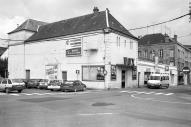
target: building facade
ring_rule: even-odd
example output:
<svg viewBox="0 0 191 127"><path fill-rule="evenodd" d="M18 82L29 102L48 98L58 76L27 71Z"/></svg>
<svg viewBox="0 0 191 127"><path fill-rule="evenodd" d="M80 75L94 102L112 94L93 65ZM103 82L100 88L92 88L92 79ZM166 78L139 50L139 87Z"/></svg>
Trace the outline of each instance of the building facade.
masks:
<svg viewBox="0 0 191 127"><path fill-rule="evenodd" d="M100 89L119 88L132 87L137 85L137 73L138 45L137 38L130 33L110 14L108 9L105 11L100 11L95 7L93 13L86 15L53 23L37 25L40 22L36 22L36 29L33 31L25 29L15 30L9 33L10 40L18 40L16 41L11 41L9 45L9 64L8 69L10 78L35 79L52 79L75 80L80 80L86 84L88 88L96 88Z"/></svg>
<svg viewBox="0 0 191 127"><path fill-rule="evenodd" d="M164 35L160 33L158 34L154 34L146 35L139 40L139 48L138 55L139 59L143 59L153 61L155 56L159 57L158 58L159 63L177 67L178 75L178 84L190 84L190 74L184 73L183 72L183 68L186 67L190 68L191 66L191 50L187 48L181 44L177 41L177 35L174 36L174 38L170 38L168 35Z"/></svg>
<svg viewBox="0 0 191 127"><path fill-rule="evenodd" d="M165 64L158 63L158 58L154 58L156 59L153 61L149 61L144 59L143 61L143 59L139 59L138 62L137 67L138 65L138 83L140 87L145 86L147 85L147 81L150 74L154 73L167 74L169 77L169 86L177 86L178 77L177 68L176 66L173 66Z"/></svg>

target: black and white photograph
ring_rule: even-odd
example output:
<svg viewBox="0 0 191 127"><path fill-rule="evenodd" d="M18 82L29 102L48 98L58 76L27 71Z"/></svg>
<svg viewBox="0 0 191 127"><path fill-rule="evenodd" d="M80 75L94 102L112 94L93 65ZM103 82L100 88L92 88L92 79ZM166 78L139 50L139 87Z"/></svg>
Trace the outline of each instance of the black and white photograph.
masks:
<svg viewBox="0 0 191 127"><path fill-rule="evenodd" d="M191 20L191 0L0 0L0 127L191 127Z"/></svg>

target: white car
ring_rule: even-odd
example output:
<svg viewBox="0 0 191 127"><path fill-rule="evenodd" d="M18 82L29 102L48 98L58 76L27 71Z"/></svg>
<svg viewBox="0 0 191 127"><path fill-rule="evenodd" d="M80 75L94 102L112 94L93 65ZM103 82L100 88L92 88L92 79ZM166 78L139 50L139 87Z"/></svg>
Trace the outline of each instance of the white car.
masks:
<svg viewBox="0 0 191 127"><path fill-rule="evenodd" d="M7 79L2 79L0 83L0 90L2 90L6 92L7 93L10 91L15 91L15 90L19 92L20 93L21 93L25 86L25 83L18 79L11 79L5 78Z"/></svg>
<svg viewBox="0 0 191 127"><path fill-rule="evenodd" d="M61 88L61 84L64 82L61 80L50 80L50 81L47 88L48 89L52 91L55 90L60 90Z"/></svg>

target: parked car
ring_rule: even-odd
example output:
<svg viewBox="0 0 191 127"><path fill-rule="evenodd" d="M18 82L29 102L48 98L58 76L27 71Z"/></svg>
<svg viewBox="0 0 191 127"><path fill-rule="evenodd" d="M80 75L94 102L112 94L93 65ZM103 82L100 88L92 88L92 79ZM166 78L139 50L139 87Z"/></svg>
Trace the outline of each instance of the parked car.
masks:
<svg viewBox="0 0 191 127"><path fill-rule="evenodd" d="M29 79L26 83L26 88L38 88L40 79Z"/></svg>
<svg viewBox="0 0 191 127"><path fill-rule="evenodd" d="M10 91L15 91L15 90L19 92L20 93L21 93L25 86L25 83L21 80L16 79L12 79L4 78L6 79L2 79L0 83L0 90L2 90L6 92L7 93Z"/></svg>
<svg viewBox="0 0 191 127"><path fill-rule="evenodd" d="M48 85L50 81L47 79L43 79L39 81L39 85L38 88L41 89L47 89Z"/></svg>
<svg viewBox="0 0 191 127"><path fill-rule="evenodd" d="M79 80L76 80L72 81L65 81L61 87L61 91L66 91L64 92L71 91L75 92L80 91L85 91L86 89L86 85L80 81Z"/></svg>
<svg viewBox="0 0 191 127"><path fill-rule="evenodd" d="M52 91L55 90L60 90L61 86L63 82L62 80L50 80L50 81L47 88L48 89Z"/></svg>

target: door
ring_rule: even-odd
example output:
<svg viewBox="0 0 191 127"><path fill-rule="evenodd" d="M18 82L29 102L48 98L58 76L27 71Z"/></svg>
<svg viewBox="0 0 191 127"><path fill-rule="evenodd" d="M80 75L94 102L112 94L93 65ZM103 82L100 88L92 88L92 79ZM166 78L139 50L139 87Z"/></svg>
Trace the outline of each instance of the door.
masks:
<svg viewBox="0 0 191 127"><path fill-rule="evenodd" d="M121 79L121 88L125 88L125 70L122 70Z"/></svg>
<svg viewBox="0 0 191 127"><path fill-rule="evenodd" d="M30 70L26 70L26 79L30 79Z"/></svg>
<svg viewBox="0 0 191 127"><path fill-rule="evenodd" d="M66 81L67 79L67 72L66 71L62 71L62 77L63 81Z"/></svg>

